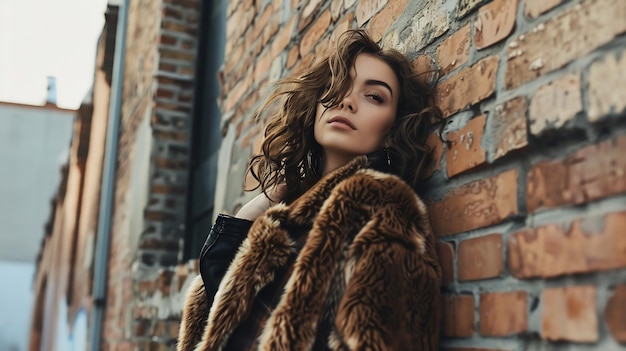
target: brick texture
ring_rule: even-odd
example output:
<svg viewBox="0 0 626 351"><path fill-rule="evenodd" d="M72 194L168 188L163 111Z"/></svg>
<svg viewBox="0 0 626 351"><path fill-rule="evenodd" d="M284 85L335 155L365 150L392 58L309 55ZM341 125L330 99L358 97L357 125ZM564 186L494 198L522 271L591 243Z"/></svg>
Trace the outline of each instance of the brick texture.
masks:
<svg viewBox="0 0 626 351"><path fill-rule="evenodd" d="M513 29L517 12L518 0L495 0L479 9L479 13L474 25L475 30L474 41L477 49L483 49L495 44L509 36Z"/></svg>
<svg viewBox="0 0 626 351"><path fill-rule="evenodd" d="M503 251L502 236L499 234L493 234L480 237L464 240L459 244L458 275L459 281L466 281L491 278L496 277L503 273Z"/></svg>
<svg viewBox="0 0 626 351"><path fill-rule="evenodd" d="M511 274L519 278L544 277L553 277L566 274L582 273L626 267L626 239L623 234L623 228L626 228L626 212L618 212L599 217L591 217L574 221L570 226L552 224L536 228L529 228L516 233L511 236L508 243L508 261Z"/></svg>
<svg viewBox="0 0 626 351"><path fill-rule="evenodd" d="M471 337L474 333L474 298L470 295L460 295L456 296L444 296L443 301L443 316L442 335L452 337Z"/></svg>
<svg viewBox="0 0 626 351"><path fill-rule="evenodd" d="M495 159L503 157L513 151L525 148L528 144L527 126L528 124L526 116L527 104L525 97L517 97L496 106L495 110L490 117L490 126L487 133L492 141L490 151Z"/></svg>
<svg viewBox="0 0 626 351"><path fill-rule="evenodd" d="M498 223L509 216L518 213L517 196L517 180L518 174L517 170L511 170L500 174L464 185L448 193L444 198L437 202L431 202L429 206L430 219L435 233L440 236L445 236Z"/></svg>
<svg viewBox="0 0 626 351"><path fill-rule="evenodd" d="M449 178L458 174L483 164L486 162L486 153L481 144L485 128L486 116L482 115L475 118L469 122L460 130L446 133L446 138L450 146L447 151L446 157L447 171Z"/></svg>
<svg viewBox="0 0 626 351"><path fill-rule="evenodd" d="M553 8L563 2L565 0L526 0L525 2L524 11L525 15L530 18L535 18Z"/></svg>
<svg viewBox="0 0 626 351"><path fill-rule="evenodd" d="M528 298L527 293L522 291L515 292L499 292L485 293L480 295L480 334L486 336L506 336L524 332L528 329L528 306L527 302Z"/></svg>
<svg viewBox="0 0 626 351"><path fill-rule="evenodd" d="M387 4L388 0L374 0L370 1L358 1L356 10L355 14L356 14L357 25L362 26L366 22L370 20L374 14L375 14L379 11Z"/></svg>
<svg viewBox="0 0 626 351"><path fill-rule="evenodd" d="M528 182L526 194L527 204L530 211L535 211L539 209L550 208L571 204L579 204L600 199L600 198L621 193L626 191L626 177L622 176L626 173L626 160L621 153L626 146L626 137L622 137L616 139L603 142L583 148L564 159L541 162L533 165L528 175Z"/></svg>
<svg viewBox="0 0 626 351"><path fill-rule="evenodd" d="M551 82L537 89L531 100L529 111L530 129L532 134L537 135L547 129L557 129L563 127L565 123L573 119L577 114L583 110L580 75L572 74Z"/></svg>
<svg viewBox="0 0 626 351"><path fill-rule="evenodd" d="M490 56L480 61L471 67L465 68L455 75L444 81L440 84L437 90L437 101L445 116L449 116L492 95L495 90L496 73L498 66L498 58L494 56Z"/></svg>
<svg viewBox="0 0 626 351"><path fill-rule="evenodd" d="M597 341L599 336L598 329L598 319L596 313L596 288L593 286L572 286L570 287L545 289L541 296L543 308L541 323L541 337L550 341L565 340L579 342L592 342Z"/></svg>
<svg viewBox="0 0 626 351"><path fill-rule="evenodd" d="M513 89L531 80L562 67L573 60L588 53L610 41L615 37L626 31L626 22L622 20L626 15L626 2L615 2L611 0L586 0L579 6L574 7L549 19L546 23L539 24L530 31L518 37L509 46L507 67L505 81L508 89ZM594 28L593 32L587 29Z"/></svg>
<svg viewBox="0 0 626 351"><path fill-rule="evenodd" d="M624 91L626 91L626 63L625 52L623 51L615 55L611 54L600 60L593 63L589 70L589 121L596 121L607 115L612 113L617 114L621 113L626 107L626 100L624 97Z"/></svg>
<svg viewBox="0 0 626 351"><path fill-rule="evenodd" d="M437 49L437 63L442 70L444 75L465 64L469 58L471 44L470 29L470 25L468 24L463 27L443 41L441 45Z"/></svg>
<svg viewBox="0 0 626 351"><path fill-rule="evenodd" d="M626 314L623 312L626 311L626 285L620 285L614 289L608 302L604 310L604 317L609 330L609 331L615 340L621 343L626 343Z"/></svg>
<svg viewBox="0 0 626 351"><path fill-rule="evenodd" d="M393 0L387 3L389 4L383 7L382 10L371 18L368 28L370 34L373 40L378 41L380 40L391 25L393 23L397 20L398 16L402 14L407 4L408 0ZM366 1L361 3L367 3Z"/></svg>

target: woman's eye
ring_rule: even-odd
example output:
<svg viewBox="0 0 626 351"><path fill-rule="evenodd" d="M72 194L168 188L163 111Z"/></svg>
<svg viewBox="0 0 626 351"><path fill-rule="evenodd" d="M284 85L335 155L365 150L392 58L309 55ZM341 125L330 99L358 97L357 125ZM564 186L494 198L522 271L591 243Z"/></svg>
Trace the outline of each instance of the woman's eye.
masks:
<svg viewBox="0 0 626 351"><path fill-rule="evenodd" d="M380 103L384 102L384 100L382 96L376 93L370 93L372 94L367 94L366 96Z"/></svg>

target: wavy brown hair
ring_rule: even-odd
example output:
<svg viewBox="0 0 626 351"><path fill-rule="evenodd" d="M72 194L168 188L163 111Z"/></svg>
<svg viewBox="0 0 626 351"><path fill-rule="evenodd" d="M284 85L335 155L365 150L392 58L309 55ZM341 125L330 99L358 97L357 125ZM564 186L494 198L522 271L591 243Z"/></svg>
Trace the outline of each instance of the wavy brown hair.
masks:
<svg viewBox="0 0 626 351"><path fill-rule="evenodd" d="M267 119L261 153L251 158L248 169L266 195L271 188L283 182L286 186L286 192L281 200L289 203L305 192L321 178L323 166L323 150L314 137L314 127L317 105L320 101L325 108L337 107L352 87L350 72L358 55L364 53L375 56L388 64L396 74L399 83L400 91L396 117L386 144L392 167L386 171L397 175L415 189L430 152L425 143L433 122L441 119L441 110L435 106L433 76L430 72L415 72L406 56L394 49L382 48L362 30L349 30L340 37L334 51L300 74L286 77L277 83L275 89L257 112L256 119Z"/></svg>

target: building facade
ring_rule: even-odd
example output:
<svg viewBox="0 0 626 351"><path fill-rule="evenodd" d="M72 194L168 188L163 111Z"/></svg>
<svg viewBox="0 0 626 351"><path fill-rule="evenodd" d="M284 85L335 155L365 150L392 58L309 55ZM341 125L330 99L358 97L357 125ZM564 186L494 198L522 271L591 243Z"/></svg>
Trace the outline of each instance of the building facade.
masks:
<svg viewBox="0 0 626 351"><path fill-rule="evenodd" d="M63 167L67 160L76 111L59 108L52 102L39 106L0 102L0 159L3 165L0 169L0 210L1 216L0 233L3 244L0 248L0 275L12 283L4 288L0 294L0 308L3 312L0 318L0 350L27 350L31 305L33 297L31 281L35 271L35 262L44 229L49 215L50 205L63 172Z"/></svg>
<svg viewBox="0 0 626 351"><path fill-rule="evenodd" d="M93 262L93 272L106 272L104 296L82 291L91 318L95 309L102 309L102 322L87 322L102 333L96 340L99 350L174 350L185 289L197 271L196 256L217 212L233 213L256 193L243 191L252 184L245 176L247 159L261 147L262 127L251 118L274 81L310 65L335 43L339 34L350 28L366 28L379 43L405 51L417 70L440 70L436 101L445 114L444 144L434 130L428 141L435 153L420 194L427 202L444 273L442 350L620 350L626 346L626 253L626 162L619 156L626 143L626 63L625 54L626 3L604 0L400 0L394 1L252 0L201 2L194 0L133 0L122 5L125 45L118 51L123 63L120 88L119 114L112 114L119 122L111 188L94 177L78 205L68 198L71 181L69 177L65 198L56 208L74 212L63 220L77 222L75 256L88 265ZM87 200L112 192L110 217ZM106 165L88 164L93 149L90 143L82 177L86 183L92 167L106 175ZM76 271L71 281L86 288L97 278ZM103 220L110 224L106 232L99 232ZM105 257L105 267L96 262L98 255ZM105 235L108 243L104 248L98 244Z"/></svg>

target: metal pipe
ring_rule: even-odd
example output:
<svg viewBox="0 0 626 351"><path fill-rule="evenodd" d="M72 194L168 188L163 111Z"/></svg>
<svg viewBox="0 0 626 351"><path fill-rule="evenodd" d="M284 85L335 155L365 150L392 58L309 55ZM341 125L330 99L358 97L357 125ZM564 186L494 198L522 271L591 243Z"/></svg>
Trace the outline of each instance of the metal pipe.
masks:
<svg viewBox="0 0 626 351"><path fill-rule="evenodd" d="M127 25L130 0L123 0L118 10L118 19L117 23L111 88L105 145L101 187L94 264L94 273L92 291L93 304L90 339L90 351L99 351L106 304L107 268L109 252L109 243L115 187L116 162L118 150L119 125L121 117L121 109Z"/></svg>

